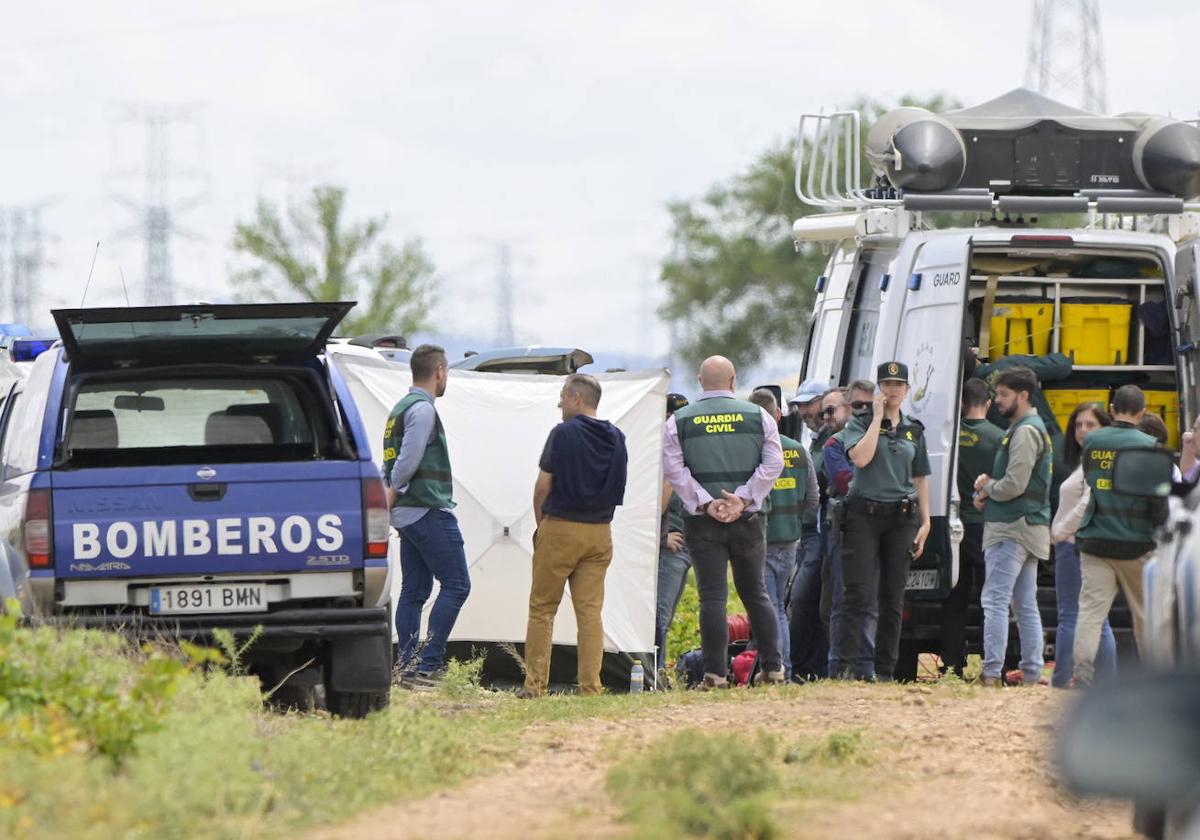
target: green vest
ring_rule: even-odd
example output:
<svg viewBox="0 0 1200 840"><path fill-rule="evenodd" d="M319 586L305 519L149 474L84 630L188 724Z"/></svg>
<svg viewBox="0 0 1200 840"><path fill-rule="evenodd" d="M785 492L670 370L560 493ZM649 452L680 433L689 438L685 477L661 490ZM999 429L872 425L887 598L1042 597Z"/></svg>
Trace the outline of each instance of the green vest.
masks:
<svg viewBox="0 0 1200 840"><path fill-rule="evenodd" d="M733 492L748 481L761 463L764 435L761 408L749 402L721 396L701 399L675 412L674 417L685 464L694 478L713 499L721 499L723 490ZM769 495L763 506L763 512L769 510L770 500Z"/></svg>
<svg viewBox="0 0 1200 840"><path fill-rule="evenodd" d="M1156 440L1126 422L1094 430L1087 438L1083 453L1084 478L1090 489L1090 503L1075 538L1080 550L1094 555L1116 559L1134 559L1155 547L1154 532L1161 502L1117 493L1112 488L1113 465L1117 451L1126 448L1156 446Z"/></svg>
<svg viewBox="0 0 1200 840"><path fill-rule="evenodd" d="M807 492L808 462L800 443L791 438L781 435L780 439L783 452L784 467L770 494L771 504L767 527L767 542L772 543L793 542L801 538L801 522L800 518L801 504Z"/></svg>
<svg viewBox="0 0 1200 840"><path fill-rule="evenodd" d="M439 509L454 508L451 469L445 432L435 409L435 423L434 434L427 443L420 462L405 491L397 499L394 506ZM404 432L403 414L417 402L424 401L433 404L432 399L423 393L413 392L404 397L395 407L389 416L384 428L384 474L389 483L393 466L400 451Z"/></svg>
<svg viewBox="0 0 1200 840"><path fill-rule="evenodd" d="M983 512L976 509L972 502L975 481L979 475L992 473L997 452L1004 434L1000 428L985 419L962 419L960 425L957 455L957 484L960 502L960 520L965 523L983 523L984 517Z"/></svg>
<svg viewBox="0 0 1200 840"><path fill-rule="evenodd" d="M812 463L819 483L823 480L824 443L834 434L824 424L814 437L809 449ZM802 525L815 529L817 518L817 512L806 510L802 516Z"/></svg>
<svg viewBox="0 0 1200 840"><path fill-rule="evenodd" d="M984 522L1011 523L1023 518L1029 525L1047 525L1050 521L1050 491L1053 455L1049 434L1039 415L1033 413L1022 418L1009 426L996 453L991 475L994 480L1005 476L1009 460L1009 445L1015 431L1022 426L1031 426L1037 431L1042 442L1042 448L1023 493L1015 498L1005 501L989 498L985 506Z"/></svg>

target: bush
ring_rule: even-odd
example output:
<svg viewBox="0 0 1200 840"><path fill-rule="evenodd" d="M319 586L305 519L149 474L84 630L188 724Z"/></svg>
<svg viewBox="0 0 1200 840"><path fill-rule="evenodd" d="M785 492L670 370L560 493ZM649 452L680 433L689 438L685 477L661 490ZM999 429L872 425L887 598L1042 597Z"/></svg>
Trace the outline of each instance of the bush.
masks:
<svg viewBox="0 0 1200 840"><path fill-rule="evenodd" d="M136 652L119 636L97 632L62 632L48 627L24 628L19 625L19 611L13 602L6 613L0 615L0 742L39 754L99 753L119 765L131 754L138 736L156 729L187 668L180 660L155 651Z"/></svg>
<svg viewBox="0 0 1200 840"><path fill-rule="evenodd" d="M608 793L622 803L625 818L634 824L635 836L647 838L667 838L681 836L724 838L728 840L767 840L777 835L779 829L770 814L771 795L779 786L773 737L760 731L756 739L733 733L709 734L697 729L688 729L658 740L650 750L616 765L607 776Z"/></svg>

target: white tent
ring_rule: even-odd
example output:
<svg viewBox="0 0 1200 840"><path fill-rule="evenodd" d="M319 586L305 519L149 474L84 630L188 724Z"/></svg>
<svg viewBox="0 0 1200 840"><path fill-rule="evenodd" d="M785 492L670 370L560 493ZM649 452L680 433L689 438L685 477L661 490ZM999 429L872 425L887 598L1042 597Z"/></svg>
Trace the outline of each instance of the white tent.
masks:
<svg viewBox="0 0 1200 840"><path fill-rule="evenodd" d="M523 642L525 636L534 528L531 494L547 432L561 419L557 404L563 378L543 375L481 373L452 370L447 394L438 401L438 411L446 431L453 470L455 499L473 587L450 638L451 642ZM613 524L614 559L607 576L603 618L606 652L647 654L653 651L661 486L661 434L669 376L664 370L598 375L604 391L597 416L614 422L626 435L629 465L625 504L618 509ZM406 394L412 380L407 367L386 361L371 350L348 345L331 345L327 352L347 380L365 424L376 463L380 463L383 425L393 406ZM553 643L574 649L577 632L569 595L565 595L554 626ZM392 545L392 604L399 589L396 539Z"/></svg>

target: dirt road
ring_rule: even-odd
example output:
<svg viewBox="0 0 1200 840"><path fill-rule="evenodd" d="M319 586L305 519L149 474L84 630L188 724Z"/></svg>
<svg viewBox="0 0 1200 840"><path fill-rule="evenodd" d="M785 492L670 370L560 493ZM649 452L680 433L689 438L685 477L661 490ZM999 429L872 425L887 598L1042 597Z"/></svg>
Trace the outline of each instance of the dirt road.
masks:
<svg viewBox="0 0 1200 840"><path fill-rule="evenodd" d="M960 838L1132 838L1128 805L1073 802L1050 776L1049 757L1055 723L1069 697L1047 688L988 690L961 687L820 685L751 694L739 702L668 705L629 718L534 726L525 730L517 760L459 789L381 808L350 824L317 832L323 840L366 838L488 838L621 837L630 831L603 787L606 768L654 736L688 727L751 732L758 727L787 738L803 734L822 736L832 730L857 730L876 747L864 788L833 798L788 801L780 821L785 837Z"/></svg>

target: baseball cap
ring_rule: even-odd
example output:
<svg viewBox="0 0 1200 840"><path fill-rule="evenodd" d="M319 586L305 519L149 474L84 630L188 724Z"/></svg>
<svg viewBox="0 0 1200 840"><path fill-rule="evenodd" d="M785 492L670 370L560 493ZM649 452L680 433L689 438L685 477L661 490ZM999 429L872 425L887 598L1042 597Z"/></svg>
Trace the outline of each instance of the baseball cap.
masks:
<svg viewBox="0 0 1200 840"><path fill-rule="evenodd" d="M789 400L789 404L805 404L822 397L829 388L827 384L821 380L817 379L809 379L802 383L794 396Z"/></svg>

